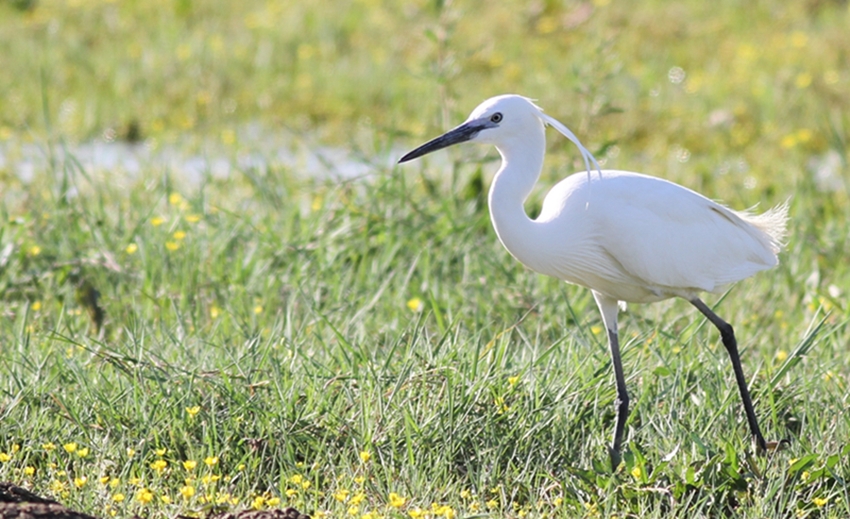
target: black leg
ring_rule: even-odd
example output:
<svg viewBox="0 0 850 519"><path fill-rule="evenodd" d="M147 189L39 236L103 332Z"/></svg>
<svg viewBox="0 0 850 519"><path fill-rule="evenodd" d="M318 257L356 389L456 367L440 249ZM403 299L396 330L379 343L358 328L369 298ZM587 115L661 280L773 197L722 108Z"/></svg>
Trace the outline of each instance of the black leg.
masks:
<svg viewBox="0 0 850 519"><path fill-rule="evenodd" d="M609 451L612 465L612 470L616 470L620 463L621 459L621 446L624 428L629 412L629 398L626 387L619 348L618 337L617 331L608 330L609 345L611 352L612 363L614 368L617 391L617 419L611 447Z"/></svg>
<svg viewBox="0 0 850 519"><path fill-rule="evenodd" d="M698 309L717 327L721 334L722 341L730 357L752 436L755 441L760 452L766 451L769 447L762 434L758 423L743 371L732 326L719 317L698 298L689 301Z"/></svg>

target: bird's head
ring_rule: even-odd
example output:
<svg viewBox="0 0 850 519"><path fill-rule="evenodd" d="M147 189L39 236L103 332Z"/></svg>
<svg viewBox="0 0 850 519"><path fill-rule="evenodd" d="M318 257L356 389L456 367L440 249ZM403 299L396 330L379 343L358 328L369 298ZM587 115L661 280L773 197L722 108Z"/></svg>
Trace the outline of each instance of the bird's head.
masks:
<svg viewBox="0 0 850 519"><path fill-rule="evenodd" d="M475 108L465 122L441 136L430 141L410 152L400 159L399 164L455 144L468 141L496 145L503 145L527 135L531 132L542 132L544 119L542 111L530 99L517 95L502 95L488 99Z"/></svg>

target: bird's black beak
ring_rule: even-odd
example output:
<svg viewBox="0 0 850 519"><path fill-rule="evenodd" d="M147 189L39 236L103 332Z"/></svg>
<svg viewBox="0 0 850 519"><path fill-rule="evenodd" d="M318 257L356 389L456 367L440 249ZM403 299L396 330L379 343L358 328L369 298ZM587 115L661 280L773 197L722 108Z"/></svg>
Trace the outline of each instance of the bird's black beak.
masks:
<svg viewBox="0 0 850 519"><path fill-rule="evenodd" d="M477 120L473 120L465 123L407 153L398 162L403 163L455 144L468 141L477 136L480 131L488 127L486 123Z"/></svg>

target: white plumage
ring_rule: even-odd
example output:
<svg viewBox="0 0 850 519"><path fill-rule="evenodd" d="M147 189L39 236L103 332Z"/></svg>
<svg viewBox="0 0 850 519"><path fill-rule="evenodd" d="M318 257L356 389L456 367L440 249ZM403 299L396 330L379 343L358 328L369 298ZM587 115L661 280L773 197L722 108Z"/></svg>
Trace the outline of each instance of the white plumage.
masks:
<svg viewBox="0 0 850 519"><path fill-rule="evenodd" d="M665 180L633 172L602 170L592 155L564 125L547 115L529 99L514 95L493 97L479 105L462 125L406 154L400 163L459 142L469 141L493 144L502 156L502 164L492 183L489 195L491 220L501 242L516 259L533 270L591 289L606 324L618 388L618 420L611 449L612 461L616 466L628 408L628 397L622 372L617 334L618 301L646 303L679 296L691 302L718 327L731 358L752 434L761 451L776 445L762 438L744 379L731 326L718 317L698 297L699 292L714 292L777 264L787 221L787 205L781 205L762 214L734 211L691 190ZM577 145L588 169L561 180L545 197L540 215L534 221L526 215L523 204L539 178L545 154L545 124L551 125Z"/></svg>
<svg viewBox="0 0 850 519"><path fill-rule="evenodd" d="M646 303L677 296L689 299L702 291L715 292L727 285L776 265L781 241L780 227L773 225L777 215L783 220L784 206L758 216L735 212L692 191L665 180L630 172L603 170L588 177L585 173L577 173L558 183L545 198L541 214L533 223L536 232L519 235L528 245L528 236L533 235L538 245L532 257L522 261L539 272L596 290L618 300L639 303ZM509 246L508 250L528 250L521 244ZM585 281L598 277L595 283Z"/></svg>

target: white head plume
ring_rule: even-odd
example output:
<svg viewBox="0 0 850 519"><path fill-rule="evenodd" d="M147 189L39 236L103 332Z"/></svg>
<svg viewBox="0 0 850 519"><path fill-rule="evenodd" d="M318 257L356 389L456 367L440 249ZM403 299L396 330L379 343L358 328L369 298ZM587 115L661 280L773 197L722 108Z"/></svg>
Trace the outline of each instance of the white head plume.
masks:
<svg viewBox="0 0 850 519"><path fill-rule="evenodd" d="M540 111L540 117L543 122L553 127L577 146L584 160L588 174L589 176L592 172L591 163L593 164L595 170L601 174L601 167L591 152L586 148L582 144L575 134L559 121L547 115L538 107Z"/></svg>

